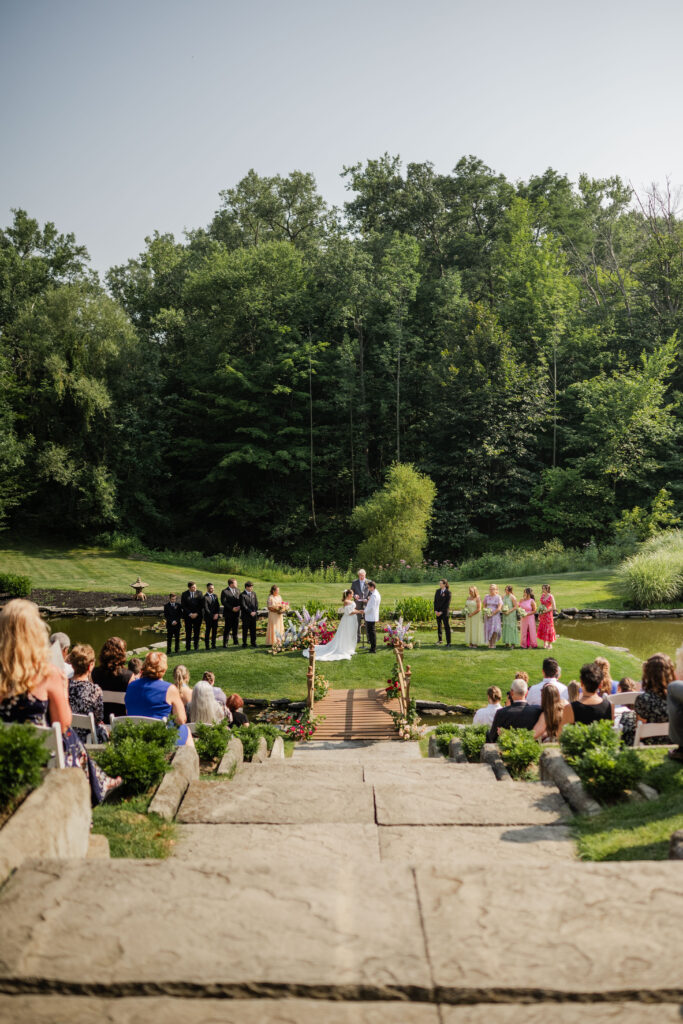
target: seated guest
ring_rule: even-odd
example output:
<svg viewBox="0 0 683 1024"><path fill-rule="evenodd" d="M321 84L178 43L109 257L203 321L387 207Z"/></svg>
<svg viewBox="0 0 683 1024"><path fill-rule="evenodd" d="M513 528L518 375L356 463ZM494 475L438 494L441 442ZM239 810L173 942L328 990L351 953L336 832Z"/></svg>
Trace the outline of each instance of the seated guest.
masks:
<svg viewBox="0 0 683 1024"><path fill-rule="evenodd" d="M541 696L541 714L534 728L534 738L543 742L556 742L565 702L560 697L559 690L553 685L548 685L543 688Z"/></svg>
<svg viewBox="0 0 683 1024"><path fill-rule="evenodd" d="M40 726L60 723L66 767L80 767L88 777L93 805L100 803L122 783L121 777L111 778L89 757L81 741L72 728L72 712L66 697L62 673L51 663L48 641L47 627L41 618L36 605L30 601L16 599L8 602L0 613L0 720L9 723L29 723Z"/></svg>
<svg viewBox="0 0 683 1024"><path fill-rule="evenodd" d="M247 715L243 712L244 703L243 698L237 694L231 694L227 699L227 706L232 715L233 721L236 726L246 725L250 725Z"/></svg>
<svg viewBox="0 0 683 1024"><path fill-rule="evenodd" d="M108 741L109 735L104 722L104 714L102 690L99 686L91 681L90 675L95 665L95 653L91 645L79 644L74 646L70 656L74 674L69 684L68 693L71 710L77 714L88 714L92 712L95 719L97 734L97 742L104 743ZM75 731L83 742L88 742L91 731L77 727Z"/></svg>
<svg viewBox="0 0 683 1024"><path fill-rule="evenodd" d="M139 678L142 672L143 660L135 656L128 661L127 668L132 674L132 678L136 679Z"/></svg>
<svg viewBox="0 0 683 1024"><path fill-rule="evenodd" d="M189 671L185 665L180 664L174 667L173 676L174 682L180 693L181 699L186 706L189 706L192 696L192 690L189 685L190 679Z"/></svg>
<svg viewBox="0 0 683 1024"><path fill-rule="evenodd" d="M515 676L514 678L523 680L528 686L529 682L529 676L527 672L522 670L515 672Z"/></svg>
<svg viewBox="0 0 683 1024"><path fill-rule="evenodd" d="M581 689L580 685L577 681L573 680L567 685L568 697L569 702L579 700L581 693Z"/></svg>
<svg viewBox="0 0 683 1024"><path fill-rule="evenodd" d="M611 667L609 661L603 657L596 657L594 662L598 667L601 673L601 682L599 692L604 695L613 694L617 693L617 682L611 679Z"/></svg>
<svg viewBox="0 0 683 1024"><path fill-rule="evenodd" d="M507 728L533 729L541 713L540 707L532 706L527 703L527 683L523 680L517 677L511 685L510 694L511 701L510 706L499 709L496 713L486 738L487 743L496 743L500 729Z"/></svg>
<svg viewBox="0 0 683 1024"><path fill-rule="evenodd" d="M224 711L215 699L209 681L202 680L196 683L192 691L192 697L189 709L189 720L194 723L212 724L222 721L224 717Z"/></svg>
<svg viewBox="0 0 683 1024"><path fill-rule="evenodd" d="M593 663L583 665L580 671L582 694L580 699L570 702L564 707L562 718L558 732L559 737L565 725L577 723L589 725L592 721L605 720L611 720L613 716L613 708L606 696L601 696L598 692L602 676L602 669Z"/></svg>
<svg viewBox="0 0 683 1024"><path fill-rule="evenodd" d="M543 660L542 667L544 677L541 682L534 685L529 689L527 700L530 705L541 707L541 698L542 692L547 685L553 685L558 691L562 700L567 702L568 698L567 687L560 682L561 669L556 659L550 657Z"/></svg>
<svg viewBox="0 0 683 1024"><path fill-rule="evenodd" d="M215 674L207 670L203 675L202 680L208 682L212 689L214 698L221 706L224 713L227 709L227 697L224 691L219 687L215 685Z"/></svg>
<svg viewBox="0 0 683 1024"><path fill-rule="evenodd" d="M667 703L669 718L669 735L671 742L678 746L667 754L669 758L678 762L683 762L683 646L676 651L676 679L669 683L667 690Z"/></svg>
<svg viewBox="0 0 683 1024"><path fill-rule="evenodd" d="M614 705L614 724L616 729L623 730L624 720L624 714L627 722L629 720L630 708L626 705ZM628 677L623 677L619 682L617 688L617 693L637 692L639 687L635 680Z"/></svg>
<svg viewBox="0 0 683 1024"><path fill-rule="evenodd" d="M475 712L473 720L473 725L491 725L496 713L501 707L502 693L499 687L495 686L490 686L487 691L487 706L480 708Z"/></svg>
<svg viewBox="0 0 683 1024"><path fill-rule="evenodd" d="M152 651L145 658L141 679L131 681L126 691L126 710L128 715L141 716L162 719L172 715L179 729L177 745L194 745L193 738L187 727L187 714L178 689L174 684L166 682L163 678L168 666L166 654L158 651Z"/></svg>
<svg viewBox="0 0 683 1024"><path fill-rule="evenodd" d="M127 650L125 641L118 637L111 637L104 644L101 650L99 658L100 664L91 672L92 680L104 691L113 691L124 694L132 676L132 672L125 668L127 657ZM104 708L105 721L109 721L110 714L122 715L122 705L105 701Z"/></svg>
<svg viewBox="0 0 683 1024"><path fill-rule="evenodd" d="M57 632L50 635L49 641L50 645L53 663L61 670L68 680L72 678L73 674L73 668L69 661L70 639L68 635L62 632Z"/></svg>
<svg viewBox="0 0 683 1024"><path fill-rule="evenodd" d="M664 653L656 653L643 663L642 691L638 693L632 711L625 713L622 717L622 737L624 744L632 746L634 741L637 721L648 723L661 723L668 722L667 688L675 678L676 673L672 659ZM642 742L647 745L666 745L670 742L668 736L646 737Z"/></svg>

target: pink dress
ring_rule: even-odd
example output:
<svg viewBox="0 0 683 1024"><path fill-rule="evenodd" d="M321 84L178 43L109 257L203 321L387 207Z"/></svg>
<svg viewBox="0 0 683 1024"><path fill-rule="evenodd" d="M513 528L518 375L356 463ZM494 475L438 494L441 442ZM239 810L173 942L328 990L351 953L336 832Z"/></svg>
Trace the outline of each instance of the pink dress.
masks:
<svg viewBox="0 0 683 1024"><path fill-rule="evenodd" d="M525 614L521 620L520 637L520 646L523 648L536 648L537 644L535 616L532 612L533 603L531 599L524 599L519 602L519 607Z"/></svg>
<svg viewBox="0 0 683 1024"><path fill-rule="evenodd" d="M540 615L538 627L538 639L547 642L554 642L556 638L556 633L554 627L554 618L552 610L552 596L543 594L540 599L541 605L549 611Z"/></svg>

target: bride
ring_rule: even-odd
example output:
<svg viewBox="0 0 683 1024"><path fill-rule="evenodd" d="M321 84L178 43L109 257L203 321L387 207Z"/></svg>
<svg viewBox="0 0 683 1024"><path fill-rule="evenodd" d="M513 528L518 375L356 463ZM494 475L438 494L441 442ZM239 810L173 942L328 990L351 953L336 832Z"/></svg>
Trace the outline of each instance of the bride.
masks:
<svg viewBox="0 0 683 1024"><path fill-rule="evenodd" d="M355 610L355 603L352 590L346 589L343 594L343 605L341 609L341 619L334 637L327 645L315 645L316 661L350 660L356 651L357 637L357 624L355 616L363 613ZM309 648L302 652L304 657L309 657Z"/></svg>

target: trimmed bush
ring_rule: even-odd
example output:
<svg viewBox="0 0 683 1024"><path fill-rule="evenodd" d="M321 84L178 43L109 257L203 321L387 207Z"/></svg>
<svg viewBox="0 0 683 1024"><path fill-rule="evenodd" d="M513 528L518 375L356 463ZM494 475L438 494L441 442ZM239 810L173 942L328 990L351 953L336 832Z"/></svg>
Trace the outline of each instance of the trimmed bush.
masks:
<svg viewBox="0 0 683 1024"><path fill-rule="evenodd" d="M478 763L480 760L480 753L486 741L486 737L488 730L488 726L484 725L468 725L461 732L461 736L464 752L469 762Z"/></svg>
<svg viewBox="0 0 683 1024"><path fill-rule="evenodd" d="M460 736L462 731L460 726L450 723L439 724L434 730L434 734L438 749L446 758L449 754L449 747L451 739L455 736Z"/></svg>
<svg viewBox="0 0 683 1024"><path fill-rule="evenodd" d="M0 593L5 593L14 598L29 598L32 591L32 582L30 578L26 576L11 574L0 574Z"/></svg>
<svg viewBox="0 0 683 1024"><path fill-rule="evenodd" d="M542 750L541 744L534 739L532 730L511 728L499 730L498 745L503 760L513 778L522 779L528 776L531 765L539 761Z"/></svg>
<svg viewBox="0 0 683 1024"><path fill-rule="evenodd" d="M36 788L42 782L43 770L50 756L41 734L37 733L31 726L18 724L0 728L0 810L4 811L12 801L25 791Z"/></svg>
<svg viewBox="0 0 683 1024"><path fill-rule="evenodd" d="M601 801L608 801L616 799L627 789L633 788L644 774L645 767L634 750L627 748L616 751L603 747L596 747L586 751L575 765L576 771L587 791Z"/></svg>
<svg viewBox="0 0 683 1024"><path fill-rule="evenodd" d="M122 720L117 723L112 734L111 743L115 745L122 742L127 736L160 748L166 752L172 751L176 745L178 733L176 728L167 726L165 722L138 722Z"/></svg>
<svg viewBox="0 0 683 1024"><path fill-rule="evenodd" d="M220 760L225 752L230 737L229 733L223 722L210 724L197 723L194 739L195 745L200 761L211 761Z"/></svg>
<svg viewBox="0 0 683 1024"><path fill-rule="evenodd" d="M284 736L282 731L275 726L264 723L255 723L247 726L232 727L231 734L236 736L242 741L245 761L251 761L252 757L258 748L260 737L265 737L269 751L271 750L276 736Z"/></svg>
<svg viewBox="0 0 683 1024"><path fill-rule="evenodd" d="M574 767L585 753L590 750L600 748L616 753L621 745L621 739L618 733L614 730L611 721L602 720L593 722L589 725L577 723L565 726L562 731L560 738L560 746L562 754L567 763Z"/></svg>
<svg viewBox="0 0 683 1024"><path fill-rule="evenodd" d="M402 617L405 622L429 622L435 619L435 613L433 607L433 601L419 596L412 596L398 600L395 605L394 612L394 618Z"/></svg>
<svg viewBox="0 0 683 1024"><path fill-rule="evenodd" d="M120 722L114 729L108 746L94 755L99 765L111 776L121 776L127 791L134 794L142 793L159 784L164 775L170 768L170 753L175 747L178 734L177 729L162 722Z"/></svg>

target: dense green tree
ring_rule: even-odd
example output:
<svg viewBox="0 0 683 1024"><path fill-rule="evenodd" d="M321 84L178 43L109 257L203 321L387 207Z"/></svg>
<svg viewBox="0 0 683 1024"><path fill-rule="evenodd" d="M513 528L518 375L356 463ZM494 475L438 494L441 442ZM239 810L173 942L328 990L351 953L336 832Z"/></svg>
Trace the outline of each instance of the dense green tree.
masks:
<svg viewBox="0 0 683 1024"><path fill-rule="evenodd" d="M437 489L429 477L419 471L411 464L401 464L397 462L390 466L384 485L365 501L354 509L351 518L352 525L360 531L364 538L359 546L357 554L359 561L373 567L381 565L397 565L401 560L412 566L421 561L427 541L427 533Z"/></svg>

